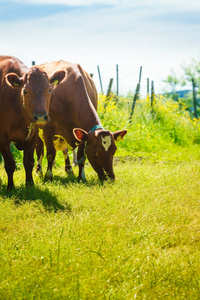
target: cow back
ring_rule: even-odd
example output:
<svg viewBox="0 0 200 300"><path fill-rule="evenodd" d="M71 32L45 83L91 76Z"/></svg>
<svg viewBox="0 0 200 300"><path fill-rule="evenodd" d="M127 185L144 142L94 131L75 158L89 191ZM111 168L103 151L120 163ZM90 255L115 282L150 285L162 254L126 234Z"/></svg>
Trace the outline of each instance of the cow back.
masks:
<svg viewBox="0 0 200 300"><path fill-rule="evenodd" d="M75 73L80 72L84 81L85 87L87 91L89 97L95 109L97 110L98 102L98 97L96 88L94 83L92 79L86 71L78 64L73 64L69 62L63 61L65 60L62 60L58 61L53 61L55 62L41 64L40 67L49 75L47 76L51 76L53 72L58 69L63 69L67 72L72 71Z"/></svg>

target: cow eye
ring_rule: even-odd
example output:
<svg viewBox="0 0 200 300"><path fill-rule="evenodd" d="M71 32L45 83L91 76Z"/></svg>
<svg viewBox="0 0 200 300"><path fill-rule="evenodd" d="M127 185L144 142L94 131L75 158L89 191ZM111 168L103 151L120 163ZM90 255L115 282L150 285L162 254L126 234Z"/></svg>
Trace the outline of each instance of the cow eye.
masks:
<svg viewBox="0 0 200 300"><path fill-rule="evenodd" d="M52 92L53 88L51 87L48 91L50 94Z"/></svg>

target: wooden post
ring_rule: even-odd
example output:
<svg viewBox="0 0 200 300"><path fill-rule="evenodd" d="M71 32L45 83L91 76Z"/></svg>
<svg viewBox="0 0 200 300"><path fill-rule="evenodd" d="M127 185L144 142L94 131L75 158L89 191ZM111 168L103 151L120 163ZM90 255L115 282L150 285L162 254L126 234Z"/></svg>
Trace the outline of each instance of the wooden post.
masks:
<svg viewBox="0 0 200 300"><path fill-rule="evenodd" d="M142 70L142 66L140 66L139 79L138 83L139 81L139 85L141 82Z"/></svg>
<svg viewBox="0 0 200 300"><path fill-rule="evenodd" d="M136 102L138 98L140 87L140 83L138 83L136 89L133 100L131 111L129 119L129 123L133 122L132 121L132 117L134 110Z"/></svg>
<svg viewBox="0 0 200 300"><path fill-rule="evenodd" d="M104 108L106 111L106 107L108 103L110 95L111 95L111 91L113 80L113 78L111 78L109 84L106 96L106 99L104 104Z"/></svg>
<svg viewBox="0 0 200 300"><path fill-rule="evenodd" d="M147 100L149 100L149 78L147 78Z"/></svg>
<svg viewBox="0 0 200 300"><path fill-rule="evenodd" d="M32 66L36 65L35 64L35 61L32 61Z"/></svg>
<svg viewBox="0 0 200 300"><path fill-rule="evenodd" d="M99 78L101 90L102 96L104 93L103 92L103 88L101 78L100 70L99 66L97 66Z"/></svg>
<svg viewBox="0 0 200 300"><path fill-rule="evenodd" d="M113 82L113 78L111 78L109 84L106 97L109 98L111 94L111 90Z"/></svg>
<svg viewBox="0 0 200 300"><path fill-rule="evenodd" d="M155 95L154 90L154 81L151 81L151 107L153 107L154 102L155 98L154 100Z"/></svg>
<svg viewBox="0 0 200 300"><path fill-rule="evenodd" d="M139 96L140 88L141 79L142 73L142 66L140 66L139 79L139 81L136 87L136 89L133 100L131 111L129 119L129 123L133 122L132 121L132 117L134 110L136 102Z"/></svg>
<svg viewBox="0 0 200 300"><path fill-rule="evenodd" d="M193 103L194 111L194 115L196 119L198 118L197 111L197 103L196 98L195 83L194 78L192 78L193 93Z"/></svg>
<svg viewBox="0 0 200 300"><path fill-rule="evenodd" d="M118 101L119 91L119 82L118 69L118 63L116 66L116 78L117 88L116 93L117 99Z"/></svg>

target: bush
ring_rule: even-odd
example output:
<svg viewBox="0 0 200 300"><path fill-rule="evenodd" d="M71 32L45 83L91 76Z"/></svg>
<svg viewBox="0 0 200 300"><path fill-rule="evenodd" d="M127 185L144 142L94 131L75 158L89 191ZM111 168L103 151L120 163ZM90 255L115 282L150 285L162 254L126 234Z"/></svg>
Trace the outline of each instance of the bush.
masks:
<svg viewBox="0 0 200 300"><path fill-rule="evenodd" d="M149 99L142 99L137 101L131 123L129 123L130 109L131 105L130 101L122 97L116 102L114 97L107 100L105 96L99 96L99 102L98 113L102 122L102 125L107 129L113 131L126 128L129 132L120 147L124 147L129 152L140 151L151 152L155 152L160 149L173 147L173 145L188 146L200 142L200 121L196 119L191 119L189 114L184 104L175 102L162 96L156 96L153 108L151 108L150 101Z"/></svg>

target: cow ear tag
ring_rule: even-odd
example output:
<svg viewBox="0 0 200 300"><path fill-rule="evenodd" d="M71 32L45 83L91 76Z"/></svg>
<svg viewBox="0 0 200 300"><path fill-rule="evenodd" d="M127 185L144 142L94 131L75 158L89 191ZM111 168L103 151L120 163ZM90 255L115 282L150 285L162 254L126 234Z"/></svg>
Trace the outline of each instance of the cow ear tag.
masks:
<svg viewBox="0 0 200 300"><path fill-rule="evenodd" d="M54 85L58 85L59 82L58 79L55 80L51 83Z"/></svg>
<svg viewBox="0 0 200 300"><path fill-rule="evenodd" d="M118 135L116 140L119 141L123 139L124 138L120 135Z"/></svg>

